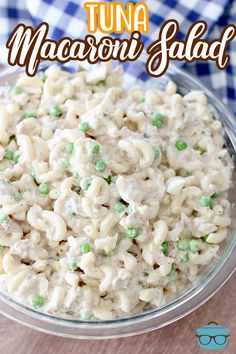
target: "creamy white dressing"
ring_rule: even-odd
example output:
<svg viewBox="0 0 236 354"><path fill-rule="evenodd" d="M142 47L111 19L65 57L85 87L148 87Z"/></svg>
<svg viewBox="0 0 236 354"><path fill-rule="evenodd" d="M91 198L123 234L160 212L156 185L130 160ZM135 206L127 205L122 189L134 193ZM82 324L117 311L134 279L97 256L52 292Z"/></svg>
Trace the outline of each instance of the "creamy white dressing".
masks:
<svg viewBox="0 0 236 354"><path fill-rule="evenodd" d="M22 87L22 93L15 95L11 92L1 99L0 138L0 288L22 303L51 314L88 320L93 318L104 320L131 315L152 307L158 307L178 296L216 256L221 242L227 237L227 230L230 223L230 205L227 195L231 182L233 168L226 151L221 133L221 123L214 120L203 93L194 91L183 97L176 93L175 84L170 82L164 92L157 89L145 92L138 85L127 91L122 88L122 69L104 65L101 79L96 70L96 80L91 80L94 71L69 74L54 66L47 69L45 82L38 76L34 78L20 77L16 85ZM88 123L88 132L81 131L81 123ZM31 111L37 118L25 118L25 113ZM92 153L92 147L95 143L99 145L98 152ZM179 140L186 144L185 148L177 149ZM202 197L207 197L208 204L203 205ZM156 125L154 121L159 114L160 122ZM73 146L73 151L68 151L70 142ZM54 107L58 114L51 114ZM99 159L100 169L96 168Z"/></svg>

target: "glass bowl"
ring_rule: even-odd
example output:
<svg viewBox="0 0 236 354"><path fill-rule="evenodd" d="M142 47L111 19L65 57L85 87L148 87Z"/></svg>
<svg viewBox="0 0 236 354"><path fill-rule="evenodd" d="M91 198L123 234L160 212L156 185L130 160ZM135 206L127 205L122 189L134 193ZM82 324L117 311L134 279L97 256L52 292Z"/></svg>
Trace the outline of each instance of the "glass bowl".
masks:
<svg viewBox="0 0 236 354"><path fill-rule="evenodd" d="M236 267L236 229L235 224L236 208L234 202L236 194L236 173L234 170L232 191L229 193L232 205L232 223L229 237L222 247L218 256L213 263L202 273L194 283L185 290L186 291L173 301L161 307L154 309L129 317L108 321L87 321L66 319L49 315L36 311L16 302L8 295L0 292L0 312L4 315L23 324L41 331L61 336L86 339L101 339L108 338L123 337L142 333L163 327L183 317L193 311L204 303L220 289L231 275ZM204 91L208 99L209 105L214 108L216 119L222 120L223 126L223 133L225 137L226 145L229 153L234 162L236 157L236 121L233 114L214 93L209 90L199 81L182 70L173 65L170 66L167 72L163 77L156 79L149 76L145 73L145 61L140 61L129 63L124 63L125 77L124 84L126 88L140 82L143 87L149 89L153 87L164 88L169 80L174 81L177 85L179 93L185 94L191 90L199 90ZM22 70L11 68L0 74L0 87L7 83L13 85L16 80L18 75ZM41 69L47 68L48 64L43 62ZM73 71L74 69L65 65L65 70Z"/></svg>

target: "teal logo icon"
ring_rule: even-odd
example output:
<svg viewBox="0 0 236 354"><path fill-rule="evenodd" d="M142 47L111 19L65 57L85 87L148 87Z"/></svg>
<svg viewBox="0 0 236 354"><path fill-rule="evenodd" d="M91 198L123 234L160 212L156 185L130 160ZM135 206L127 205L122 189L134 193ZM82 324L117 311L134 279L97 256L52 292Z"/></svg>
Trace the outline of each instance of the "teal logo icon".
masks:
<svg viewBox="0 0 236 354"><path fill-rule="evenodd" d="M215 322L211 322L206 325L196 330L196 335L198 338L198 344L201 349L212 350L219 350L224 349L227 347L228 343L229 333L229 329L225 327L219 325Z"/></svg>

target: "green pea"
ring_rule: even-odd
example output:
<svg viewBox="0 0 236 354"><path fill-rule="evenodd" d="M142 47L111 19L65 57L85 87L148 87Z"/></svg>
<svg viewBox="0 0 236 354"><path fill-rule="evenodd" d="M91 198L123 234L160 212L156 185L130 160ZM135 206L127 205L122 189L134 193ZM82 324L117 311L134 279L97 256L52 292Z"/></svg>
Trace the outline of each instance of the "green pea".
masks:
<svg viewBox="0 0 236 354"><path fill-rule="evenodd" d="M201 244L199 243L200 242L194 239L192 239L189 243L189 247L190 251L195 252L199 252L197 251L201 250Z"/></svg>
<svg viewBox="0 0 236 354"><path fill-rule="evenodd" d="M72 178L79 179L80 178L79 173L76 171L74 171L72 175L74 177Z"/></svg>
<svg viewBox="0 0 236 354"><path fill-rule="evenodd" d="M36 309L40 308L44 305L44 301L43 297L42 297L38 295L34 295L32 299L32 306Z"/></svg>
<svg viewBox="0 0 236 354"><path fill-rule="evenodd" d="M106 163L102 160L97 160L95 163L95 169L99 172L104 172L106 168Z"/></svg>
<svg viewBox="0 0 236 354"><path fill-rule="evenodd" d="M73 154L74 150L74 143L69 143L67 144L66 145L66 150L69 154Z"/></svg>
<svg viewBox="0 0 236 354"><path fill-rule="evenodd" d="M8 215L1 215L0 218L0 224L1 224L5 223L9 221Z"/></svg>
<svg viewBox="0 0 236 354"><path fill-rule="evenodd" d="M5 246L0 244L0 253L4 251L5 247Z"/></svg>
<svg viewBox="0 0 236 354"><path fill-rule="evenodd" d="M177 248L182 251L185 251L189 249L189 240L188 240L181 239L177 241Z"/></svg>
<svg viewBox="0 0 236 354"><path fill-rule="evenodd" d="M5 151L4 159L9 160L15 160L17 163L20 155L17 153L11 150L7 149Z"/></svg>
<svg viewBox="0 0 236 354"><path fill-rule="evenodd" d="M212 209L212 201L211 197L203 195L201 196L199 202L200 200L200 205L203 207L208 207Z"/></svg>
<svg viewBox="0 0 236 354"><path fill-rule="evenodd" d="M50 194L49 193L50 189L47 183L43 183L39 185L39 192L44 195Z"/></svg>
<svg viewBox="0 0 236 354"><path fill-rule="evenodd" d="M4 159L9 160L13 160L15 156L15 155L14 151L7 149L5 151Z"/></svg>
<svg viewBox="0 0 236 354"><path fill-rule="evenodd" d="M189 261L189 257L188 253L187 253L183 255L182 259L183 263L187 263Z"/></svg>
<svg viewBox="0 0 236 354"><path fill-rule="evenodd" d="M54 116L55 117L60 117L62 115L62 111L60 107L58 106L53 106L50 110L50 115Z"/></svg>
<svg viewBox="0 0 236 354"><path fill-rule="evenodd" d="M117 202L116 202L114 207L117 212L120 213L124 211L125 209L125 207L123 203L119 201Z"/></svg>
<svg viewBox="0 0 236 354"><path fill-rule="evenodd" d="M100 146L96 143L94 143L93 145L92 143L91 149L91 153L94 154L98 154L100 150Z"/></svg>
<svg viewBox="0 0 236 354"><path fill-rule="evenodd" d="M169 246L168 242L163 242L162 245L162 250L165 256L166 255L167 255L169 251Z"/></svg>
<svg viewBox="0 0 236 354"><path fill-rule="evenodd" d="M80 245L80 247L81 253L85 254L90 252L91 248L89 244L88 243L84 243Z"/></svg>
<svg viewBox="0 0 236 354"><path fill-rule="evenodd" d="M22 93L23 91L22 87L20 86L15 86L14 88L13 86L12 93L15 95L17 95Z"/></svg>
<svg viewBox="0 0 236 354"><path fill-rule="evenodd" d="M176 272L176 265L174 264L172 264L170 272L166 275L169 276L171 276L175 274Z"/></svg>
<svg viewBox="0 0 236 354"><path fill-rule="evenodd" d="M76 270L78 267L77 263L74 259L71 263L70 261L69 268L72 270Z"/></svg>
<svg viewBox="0 0 236 354"><path fill-rule="evenodd" d="M161 128L162 125L164 120L164 116L163 115L159 113L155 113L152 120L152 126L154 126L158 128Z"/></svg>
<svg viewBox="0 0 236 354"><path fill-rule="evenodd" d="M13 194L13 198L15 201L19 201L23 198L22 197L21 193L18 192L14 192Z"/></svg>
<svg viewBox="0 0 236 354"><path fill-rule="evenodd" d="M36 112L30 111L28 111L26 112L24 117L27 118L37 118L37 116Z"/></svg>
<svg viewBox="0 0 236 354"><path fill-rule="evenodd" d="M177 149L177 150L181 151L186 149L187 147L187 143L184 141L180 139L181 140L177 140L175 144L175 146Z"/></svg>
<svg viewBox="0 0 236 354"><path fill-rule="evenodd" d="M82 122L79 127L79 128L82 132L86 132L89 131L90 128L88 123L86 122Z"/></svg>
<svg viewBox="0 0 236 354"><path fill-rule="evenodd" d="M64 169L68 168L70 164L69 160L68 160L64 158L62 159L60 164L62 169Z"/></svg>
<svg viewBox="0 0 236 354"><path fill-rule="evenodd" d="M139 228L129 227L125 230L125 236L130 239L134 239L138 237L140 233L140 229Z"/></svg>

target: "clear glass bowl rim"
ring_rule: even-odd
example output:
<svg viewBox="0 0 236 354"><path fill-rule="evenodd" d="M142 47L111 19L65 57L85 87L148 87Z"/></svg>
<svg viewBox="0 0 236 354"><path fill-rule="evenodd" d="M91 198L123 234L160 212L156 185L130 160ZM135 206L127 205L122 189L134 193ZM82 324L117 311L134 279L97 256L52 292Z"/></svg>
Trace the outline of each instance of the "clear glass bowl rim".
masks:
<svg viewBox="0 0 236 354"><path fill-rule="evenodd" d="M236 265L236 229L220 257L199 282L173 301L159 308L148 311L134 316L108 321L83 321L67 319L49 315L36 311L16 302L6 294L0 292L0 313L20 323L44 332L66 337L85 339L100 339L122 337L138 334L153 330L167 325L185 316L193 311L204 303L217 292L234 272ZM187 80L194 87L204 92L219 114L219 118L224 124L225 131L236 153L236 132L235 116L221 100L211 90L207 88L196 78L172 64L168 68L166 75L171 77L177 75L181 76L183 80ZM6 80L12 76L22 72L22 69L9 68L0 74L0 80ZM50 65L44 62L40 67L42 69ZM141 62L142 66L145 63Z"/></svg>

